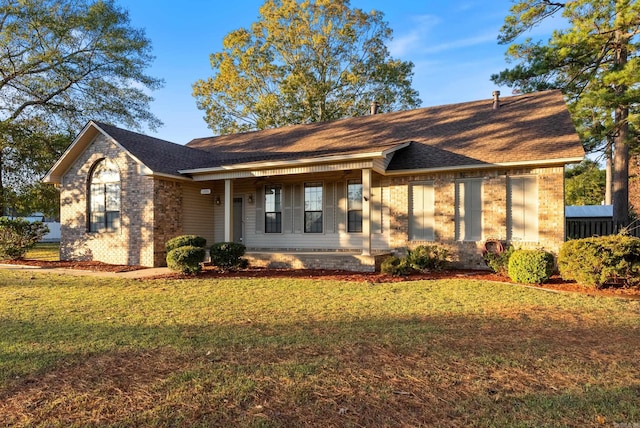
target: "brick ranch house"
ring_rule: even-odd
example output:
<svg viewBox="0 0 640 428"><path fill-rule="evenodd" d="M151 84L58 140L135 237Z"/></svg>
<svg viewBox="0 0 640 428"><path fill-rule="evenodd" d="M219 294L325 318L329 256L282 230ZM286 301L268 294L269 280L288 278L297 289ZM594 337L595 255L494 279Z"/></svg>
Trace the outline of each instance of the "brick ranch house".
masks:
<svg viewBox="0 0 640 428"><path fill-rule="evenodd" d="M208 242L235 241L245 243L252 265L373 270L384 254L403 254L407 248L434 243L449 248L458 266L470 268L485 267L480 252L488 238L497 238L528 247L557 251L564 240L564 165L583 160L584 153L560 91L545 92L486 100L338 120L194 140L183 146L96 122L89 122L43 179L60 187L61 196L61 260L94 260L116 264L159 266L165 265L165 241L184 233L204 236Z"/></svg>

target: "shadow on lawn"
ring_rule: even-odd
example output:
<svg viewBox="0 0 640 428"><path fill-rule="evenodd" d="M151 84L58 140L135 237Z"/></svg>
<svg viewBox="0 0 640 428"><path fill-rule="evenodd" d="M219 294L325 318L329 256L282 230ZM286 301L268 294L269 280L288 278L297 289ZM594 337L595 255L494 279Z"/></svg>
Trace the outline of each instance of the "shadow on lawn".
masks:
<svg viewBox="0 0 640 428"><path fill-rule="evenodd" d="M372 319L344 322L313 322L277 325L248 322L234 325L129 326L112 323L53 322L31 323L0 319L3 340L19 351L1 353L0 419L11 426L93 424L152 426L200 425L205 426L415 426L419 425L464 426L494 425L553 426L598 425L598 421L640 423L637 398L640 394L640 338L637 325L595 325L577 320L550 319L530 313L514 317L442 315L405 319Z"/></svg>

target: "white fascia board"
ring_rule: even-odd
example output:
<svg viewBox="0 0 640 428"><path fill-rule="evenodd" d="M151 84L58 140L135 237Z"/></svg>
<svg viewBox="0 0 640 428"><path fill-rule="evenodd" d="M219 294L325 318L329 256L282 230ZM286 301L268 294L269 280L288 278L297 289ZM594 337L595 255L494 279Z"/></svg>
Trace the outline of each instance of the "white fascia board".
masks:
<svg viewBox="0 0 640 428"><path fill-rule="evenodd" d="M574 163L578 163L585 159L584 157L569 158L551 159L531 161L520 161L497 163L492 163L471 165L467 165L443 167L434 168L414 169L387 171L383 174L388 176L403 175L421 173L433 173L442 172L463 171L477 169L487 169L519 167L538 166L564 165Z"/></svg>
<svg viewBox="0 0 640 428"><path fill-rule="evenodd" d="M73 141L65 151L58 159L55 163L47 172L43 178L41 182L48 183L60 184L62 176L66 171L59 172L56 174L53 173L58 170L62 165L71 152L75 150L82 140L85 135L92 126L96 127L94 121L89 121L76 137ZM84 151L85 147L82 151Z"/></svg>

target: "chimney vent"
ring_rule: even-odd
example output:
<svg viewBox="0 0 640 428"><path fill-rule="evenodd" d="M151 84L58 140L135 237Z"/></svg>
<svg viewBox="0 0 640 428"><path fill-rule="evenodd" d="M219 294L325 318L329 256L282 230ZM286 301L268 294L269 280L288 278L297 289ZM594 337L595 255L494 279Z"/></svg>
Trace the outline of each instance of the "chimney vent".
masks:
<svg viewBox="0 0 640 428"><path fill-rule="evenodd" d="M493 98L493 110L495 110L499 109L500 105L500 101L499 97L500 95L500 91L494 91L492 92Z"/></svg>
<svg viewBox="0 0 640 428"><path fill-rule="evenodd" d="M370 114L373 115L377 114L378 113L379 105L377 101L372 101L370 107Z"/></svg>

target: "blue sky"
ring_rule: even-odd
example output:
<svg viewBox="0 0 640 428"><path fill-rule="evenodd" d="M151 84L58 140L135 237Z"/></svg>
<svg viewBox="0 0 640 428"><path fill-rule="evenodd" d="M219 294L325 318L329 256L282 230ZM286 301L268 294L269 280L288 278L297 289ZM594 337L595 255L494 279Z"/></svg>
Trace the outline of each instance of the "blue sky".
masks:
<svg viewBox="0 0 640 428"><path fill-rule="evenodd" d="M498 89L504 95L510 95L511 89L496 87L490 80L490 75L508 67L504 55L507 46L497 44L497 37L512 0L477 1L352 0L350 6L368 11L373 9L383 12L386 20L393 31L393 39L388 46L393 57L414 62L413 87L418 90L424 106L432 106L486 98L490 100L492 91ZM144 29L153 46L156 59L148 74L165 80L164 88L153 93L155 100L151 106L152 112L164 122L164 126L148 134L167 140L183 144L194 138L212 135L203 119L204 112L197 109L192 93L192 83L212 75L208 55L221 49L223 37L234 29L248 26L257 19L263 0L214 1L206 0L185 0L178 2L151 0L119 0L118 4L129 11L132 27ZM531 32L530 37L547 39L553 21Z"/></svg>

